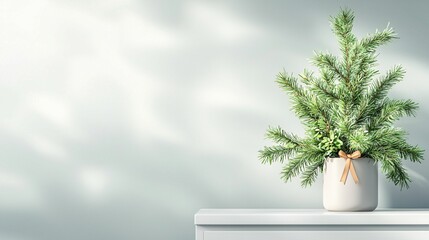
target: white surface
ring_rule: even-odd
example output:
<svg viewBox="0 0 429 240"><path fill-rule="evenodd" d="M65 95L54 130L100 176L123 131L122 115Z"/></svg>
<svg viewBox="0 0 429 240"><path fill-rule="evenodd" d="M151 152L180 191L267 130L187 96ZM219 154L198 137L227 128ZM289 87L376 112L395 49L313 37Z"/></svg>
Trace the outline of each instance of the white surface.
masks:
<svg viewBox="0 0 429 240"><path fill-rule="evenodd" d="M204 233L204 240L323 240L327 239L334 240L338 239L357 240L362 240L369 239L367 240L379 239L400 240L404 240L412 238L414 240L425 240L429 239L429 232L413 231L394 231L390 232L382 231L364 231L366 232L358 231L208 231Z"/></svg>
<svg viewBox="0 0 429 240"><path fill-rule="evenodd" d="M328 158L325 164L323 190L323 204L326 209L333 211L372 211L378 206L378 176L377 165L374 164L374 160L367 158L352 159L352 163L359 179L357 185L354 181L350 171L347 180L345 184L340 181L345 166L346 160L342 158Z"/></svg>
<svg viewBox="0 0 429 240"><path fill-rule="evenodd" d="M202 209L195 215L196 235L196 240L311 240L321 239L340 240L382 239L397 240L424 240L429 239L429 209L392 209L378 210L371 212L333 212L317 209L312 210L286 209Z"/></svg>
<svg viewBox="0 0 429 240"><path fill-rule="evenodd" d="M285 225L374 225L387 225L391 224L398 225L429 225L429 209L382 209L371 212L330 212L326 210L318 209L201 209L195 216L195 224L198 225Z"/></svg>

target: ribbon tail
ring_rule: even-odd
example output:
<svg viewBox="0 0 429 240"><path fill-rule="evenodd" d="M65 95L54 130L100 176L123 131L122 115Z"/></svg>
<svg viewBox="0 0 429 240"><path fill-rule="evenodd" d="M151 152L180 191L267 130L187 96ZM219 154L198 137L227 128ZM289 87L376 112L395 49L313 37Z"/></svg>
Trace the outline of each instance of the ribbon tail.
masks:
<svg viewBox="0 0 429 240"><path fill-rule="evenodd" d="M346 162L343 172L340 182L343 182L345 185L346 183L347 178L351 163L351 159L349 157L346 161Z"/></svg>
<svg viewBox="0 0 429 240"><path fill-rule="evenodd" d="M359 181L356 171L352 162L351 161L350 170L351 174L354 180L355 184L358 184L359 182Z"/></svg>

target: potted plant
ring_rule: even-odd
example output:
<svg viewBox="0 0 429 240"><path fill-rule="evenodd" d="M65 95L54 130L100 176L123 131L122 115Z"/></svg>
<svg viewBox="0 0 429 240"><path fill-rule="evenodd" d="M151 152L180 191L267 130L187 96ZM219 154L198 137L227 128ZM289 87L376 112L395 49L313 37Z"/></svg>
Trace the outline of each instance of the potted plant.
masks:
<svg viewBox="0 0 429 240"><path fill-rule="evenodd" d="M258 152L261 162L271 164L275 162L286 163L280 176L286 181L301 174L301 183L305 188L313 183L320 172L324 173L324 206L330 211L370 211L376 208L378 200L377 177L377 164L388 179L401 188L409 187L410 178L402 163L402 159L420 163L423 158L423 149L406 143L406 131L394 126L394 122L404 116L414 116L418 107L417 103L407 99L393 99L387 96L389 90L404 77L405 71L400 65L395 66L382 75L376 68L377 48L397 38L393 29L388 26L383 30L359 39L352 33L354 14L350 9L345 9L331 19L332 30L338 39L342 56L338 57L328 53L316 52L311 62L319 71L315 73L306 69L298 77L282 72L277 75L277 82L288 94L292 103L292 109L305 127L306 136L302 137L289 133L278 127L270 127L265 136L275 142L275 146L267 146Z"/></svg>

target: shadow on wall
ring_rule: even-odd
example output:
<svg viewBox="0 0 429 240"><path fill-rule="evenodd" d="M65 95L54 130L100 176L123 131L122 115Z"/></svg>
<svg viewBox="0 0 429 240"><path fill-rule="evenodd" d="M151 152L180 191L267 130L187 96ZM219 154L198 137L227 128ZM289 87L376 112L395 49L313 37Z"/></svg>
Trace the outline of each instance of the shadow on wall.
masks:
<svg viewBox="0 0 429 240"><path fill-rule="evenodd" d="M380 201L381 207L404 208L429 208L429 161L428 163L429 150L427 140L429 133L429 128L424 127L425 123L429 122L429 112L425 109L420 109L417 113L417 117L409 121L398 124L409 133L408 143L415 145L416 144L425 150L424 159L421 164L404 161L404 164L407 169L412 181L409 189L403 189L401 192L400 188L387 180L381 172L379 184L380 190Z"/></svg>

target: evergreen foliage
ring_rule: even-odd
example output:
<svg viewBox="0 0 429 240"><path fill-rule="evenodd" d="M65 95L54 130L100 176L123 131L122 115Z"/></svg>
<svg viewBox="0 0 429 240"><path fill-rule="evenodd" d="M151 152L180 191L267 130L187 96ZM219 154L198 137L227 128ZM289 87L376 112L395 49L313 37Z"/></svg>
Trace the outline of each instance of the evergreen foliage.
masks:
<svg viewBox="0 0 429 240"><path fill-rule="evenodd" d="M394 126L394 122L404 116L414 116L418 106L415 102L408 100L400 100L392 99L387 96L389 89L404 78L405 70L400 66L395 66L384 75L380 75L376 67L376 49L396 38L395 32L388 26L383 31L378 31L359 40L352 32L354 16L352 10L341 10L337 16L331 19L332 30L338 39L342 56L338 57L328 53L316 52L311 63L319 69L318 75L306 69L297 77L285 72L278 73L276 82L290 97L292 104L292 109L305 126L306 136L302 138L286 132L280 127L270 127L267 132L266 137L274 141L276 145L259 150L261 163L287 162L281 174L284 180L288 181L293 177L301 175L301 182L303 186L310 186L315 180L319 172L323 172L324 162L327 157L338 157L338 151L342 150L348 153L358 150L362 152L362 157L369 157L380 163L381 169L389 180L402 188L409 187L410 178L402 164L402 159L407 159L413 162L420 162L423 158L423 150L406 142L406 132Z"/></svg>

